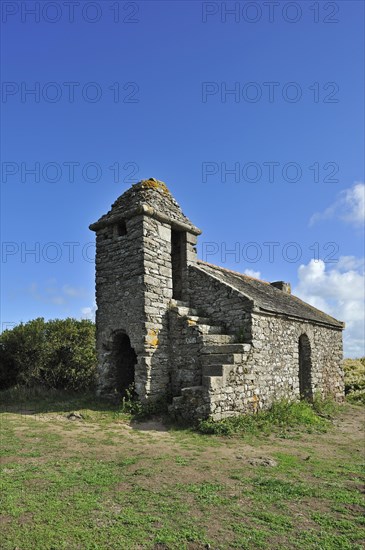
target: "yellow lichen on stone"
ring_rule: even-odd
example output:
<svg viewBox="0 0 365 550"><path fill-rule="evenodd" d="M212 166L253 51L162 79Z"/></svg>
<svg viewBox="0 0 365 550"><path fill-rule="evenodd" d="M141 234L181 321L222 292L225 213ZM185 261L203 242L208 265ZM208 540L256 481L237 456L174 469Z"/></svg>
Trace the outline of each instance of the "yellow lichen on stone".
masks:
<svg viewBox="0 0 365 550"><path fill-rule="evenodd" d="M162 192L166 194L170 194L170 193L165 183L161 181L157 180L153 178L149 178L151 179L141 181L141 185L143 189L158 189L162 190Z"/></svg>
<svg viewBox="0 0 365 550"><path fill-rule="evenodd" d="M155 347L157 347L159 342L158 337L158 330L156 329L150 329L148 330L147 339L147 343L152 346Z"/></svg>
<svg viewBox="0 0 365 550"><path fill-rule="evenodd" d="M188 325L190 326L194 326L198 323L196 321L192 319L188 319Z"/></svg>
<svg viewBox="0 0 365 550"><path fill-rule="evenodd" d="M253 412L256 413L257 413L259 404L259 398L255 393L252 398L253 408Z"/></svg>

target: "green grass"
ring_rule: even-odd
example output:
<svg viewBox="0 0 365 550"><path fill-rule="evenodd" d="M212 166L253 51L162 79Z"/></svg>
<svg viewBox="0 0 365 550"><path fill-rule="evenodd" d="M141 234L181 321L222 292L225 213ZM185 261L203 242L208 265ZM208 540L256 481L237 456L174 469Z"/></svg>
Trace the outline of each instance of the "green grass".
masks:
<svg viewBox="0 0 365 550"><path fill-rule="evenodd" d="M235 417L231 417L220 421L206 420L200 421L198 428L201 433L232 436L241 434L245 435L249 434L257 436L261 434L271 434L273 430L284 438L290 434L295 429L300 429L310 433L315 432L325 432L329 425L328 420L338 412L338 406L330 400L323 400L316 398L312 404L306 401L294 402L283 400L274 403L268 411L261 411L254 415L243 415Z"/></svg>
<svg viewBox="0 0 365 550"><path fill-rule="evenodd" d="M141 432L128 425L130 417L117 409L90 399L58 394L43 400L33 394L21 410L8 394L0 415L1 445L0 502L1 550L54 550L203 549L209 544L214 548L274 549L361 550L365 538L362 452L363 434L350 426L347 432L338 432L329 419L329 411L319 416L313 408L277 406L263 419L264 433L247 419L248 430L227 436L201 434L193 430L170 427L166 432ZM361 410L349 405L337 413L347 426ZM269 467L252 465L248 458L267 455L276 460L277 466ZM299 440L281 438L286 423L299 434ZM82 411L83 420L71 421L67 417L69 411ZM31 406L36 406L35 396L38 400L37 412L30 415ZM314 430L312 422L316 415L319 421Z"/></svg>

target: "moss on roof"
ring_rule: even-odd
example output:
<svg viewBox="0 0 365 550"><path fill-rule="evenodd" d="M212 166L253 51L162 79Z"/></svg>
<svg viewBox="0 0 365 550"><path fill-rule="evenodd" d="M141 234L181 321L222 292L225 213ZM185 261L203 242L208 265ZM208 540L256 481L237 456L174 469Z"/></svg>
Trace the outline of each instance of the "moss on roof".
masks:
<svg viewBox="0 0 365 550"><path fill-rule="evenodd" d="M114 223L116 219L125 217L127 218L133 216L144 207L149 207L150 215L159 214L164 215L172 223L183 224L192 230L193 233L199 234L200 230L194 226L190 220L184 215L179 205L173 197L165 183L154 178L150 178L141 181L133 185L119 197L112 205L111 210L104 215L96 222L90 226L90 229L96 230L101 226L110 223Z"/></svg>
<svg viewBox="0 0 365 550"><path fill-rule="evenodd" d="M158 189L162 191L163 193L167 195L171 195L171 194L165 183L154 178L151 178L147 180L143 180L135 185L136 186L141 186L142 189Z"/></svg>

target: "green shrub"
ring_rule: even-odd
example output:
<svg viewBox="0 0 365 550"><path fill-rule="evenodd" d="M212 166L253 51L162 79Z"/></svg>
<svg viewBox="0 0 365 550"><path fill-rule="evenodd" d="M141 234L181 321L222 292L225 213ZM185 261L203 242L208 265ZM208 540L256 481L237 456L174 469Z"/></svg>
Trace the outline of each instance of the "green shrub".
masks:
<svg viewBox="0 0 365 550"><path fill-rule="evenodd" d="M0 336L0 389L5 389L17 385L23 385L29 387L39 385L49 388L71 390L87 390L93 388L95 381L96 364L95 343L95 324L88 320L78 320L70 318L62 320L54 320L46 321L41 317L23 324L18 325L11 330L4 331Z"/></svg>
<svg viewBox="0 0 365 550"><path fill-rule="evenodd" d="M313 403L305 400L297 401L291 401L283 399L279 401L274 402L269 410L264 414L270 422L272 424L281 427L311 426L317 427L324 424L323 420L317 415ZM320 401L319 397L316 401Z"/></svg>
<svg viewBox="0 0 365 550"><path fill-rule="evenodd" d="M351 403L357 404L361 404L365 405L365 389L361 389L363 390L355 390L350 392L347 396L347 400Z"/></svg>
<svg viewBox="0 0 365 550"><path fill-rule="evenodd" d="M365 357L359 359L346 359L343 364L344 371L345 375L345 392L349 401L356 402L365 403Z"/></svg>
<svg viewBox="0 0 365 550"><path fill-rule="evenodd" d="M313 399L312 404L314 410L318 415L328 417L326 418L331 418L337 415L340 409L339 403L335 401L331 398L325 398L321 397L320 393L316 393Z"/></svg>
<svg viewBox="0 0 365 550"><path fill-rule="evenodd" d="M121 404L121 412L133 415L137 415L141 414L142 410L142 403L138 400L136 396L134 384L131 384L125 391L125 396L122 397Z"/></svg>

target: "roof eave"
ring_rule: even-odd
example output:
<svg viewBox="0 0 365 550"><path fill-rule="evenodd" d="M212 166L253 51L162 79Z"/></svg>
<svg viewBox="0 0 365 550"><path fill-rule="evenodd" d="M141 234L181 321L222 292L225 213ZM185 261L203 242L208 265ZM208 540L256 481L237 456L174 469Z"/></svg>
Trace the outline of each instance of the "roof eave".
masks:
<svg viewBox="0 0 365 550"><path fill-rule="evenodd" d="M145 204L142 204L135 208L115 214L111 213L100 219L89 226L89 229L93 231L97 231L113 224L117 223L121 220L129 219L138 215L146 215L155 218L163 223L167 223L177 229L189 232L195 235L199 235L203 232L192 224L186 223L180 220L175 220L170 218L164 214Z"/></svg>
<svg viewBox="0 0 365 550"><path fill-rule="evenodd" d="M288 314L271 310L259 306L252 312L257 313L262 313L273 316L292 320L305 322L322 326L338 330L345 330L345 323L341 321L335 320L335 322L328 322L322 321L306 318L302 316L297 316L292 314Z"/></svg>

